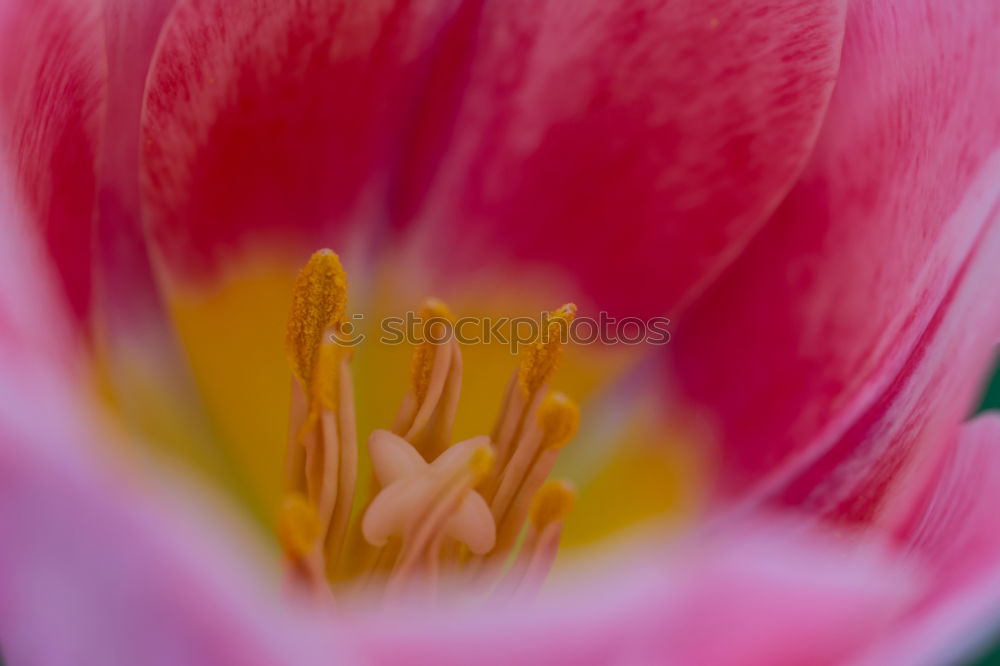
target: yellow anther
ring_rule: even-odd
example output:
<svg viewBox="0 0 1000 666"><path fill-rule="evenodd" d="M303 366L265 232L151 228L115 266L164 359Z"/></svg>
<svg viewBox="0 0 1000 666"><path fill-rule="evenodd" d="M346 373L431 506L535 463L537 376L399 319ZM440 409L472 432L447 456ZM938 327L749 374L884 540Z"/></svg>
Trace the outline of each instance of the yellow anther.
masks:
<svg viewBox="0 0 1000 666"><path fill-rule="evenodd" d="M546 397L539 409L538 420L543 432L542 447L550 449L559 449L566 445L577 433L580 421L580 412L576 404L565 394L558 392L553 392Z"/></svg>
<svg viewBox="0 0 1000 666"><path fill-rule="evenodd" d="M342 321L345 313L347 297L347 278L337 255L330 250L326 249L315 252L296 278L286 336L286 350L293 373L306 389L310 387L325 332Z"/></svg>
<svg viewBox="0 0 1000 666"><path fill-rule="evenodd" d="M320 537L320 527L318 515L315 509L301 493L294 493L286 496L280 508L278 530L281 543L288 555L294 558L305 558L313 551Z"/></svg>
<svg viewBox="0 0 1000 666"><path fill-rule="evenodd" d="M477 483L486 477L491 470L495 461L495 455L490 447L483 447L475 450L470 458L469 463L470 468L475 478L474 483Z"/></svg>
<svg viewBox="0 0 1000 666"><path fill-rule="evenodd" d="M519 371L520 385L529 396L549 382L557 367L563 344L568 340L570 326L575 316L577 308L570 302L550 314L545 323L545 328L537 341L528 348L522 357Z"/></svg>
<svg viewBox="0 0 1000 666"><path fill-rule="evenodd" d="M538 531L553 523L565 521L575 502L576 494L573 488L568 482L556 480L550 480L540 489L533 499L530 514L531 525Z"/></svg>
<svg viewBox="0 0 1000 666"><path fill-rule="evenodd" d="M423 340L418 346L414 354L413 365L411 371L411 388L419 402L423 402L429 389L436 351L439 347L439 343L445 339L447 332L443 327L452 325L454 321L454 316L446 305L440 300L432 298L425 301L420 313L420 319L423 323L421 332Z"/></svg>
<svg viewBox="0 0 1000 666"><path fill-rule="evenodd" d="M455 318L452 312L444 302L436 298L428 298L423 303L420 315L425 321L432 318L437 318L444 319L451 323L454 323Z"/></svg>

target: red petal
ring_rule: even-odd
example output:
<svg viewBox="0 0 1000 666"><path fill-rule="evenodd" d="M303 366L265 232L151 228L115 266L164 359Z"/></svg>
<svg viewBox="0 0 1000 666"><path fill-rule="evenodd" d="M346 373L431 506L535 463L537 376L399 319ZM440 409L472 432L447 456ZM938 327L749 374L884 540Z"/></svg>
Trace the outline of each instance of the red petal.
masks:
<svg viewBox="0 0 1000 666"><path fill-rule="evenodd" d="M343 0L233 2L229 0L182 0L169 18L150 73L143 120L143 199L154 244L173 273L202 277L215 273L223 256L232 258L249 242L282 243L295 249L329 244L343 251L347 221L361 221L371 232L385 216L384 190L404 119L411 110L426 62L426 53L449 3L382 0L361 3Z"/></svg>
<svg viewBox="0 0 1000 666"><path fill-rule="evenodd" d="M0 13L0 146L13 163L19 198L25 202L32 220L44 237L49 254L58 267L65 295L75 315L86 319L91 308L91 235L96 192L95 166L106 80L105 53L97 3L62 0L32 0L3 3Z"/></svg>
<svg viewBox="0 0 1000 666"><path fill-rule="evenodd" d="M676 326L669 351L681 397L717 418L724 449L720 456L727 491L737 492L761 481L774 490L799 475L782 499L866 519L876 513L895 474L913 460L919 470L969 408L973 389L996 337L1000 303L994 296L1000 270L998 263L1000 148L1000 80L994 73L1000 57L1000 6L990 0L960 3L928 2L912 3L871 2L854 4L849 15L840 80L812 161L778 213L728 273ZM850 494L866 487L865 497Z"/></svg>
<svg viewBox="0 0 1000 666"><path fill-rule="evenodd" d="M481 10L469 9L472 35L453 35L438 52L439 63L397 195L397 220L418 219L431 242L427 263L443 265L448 275L512 259L564 267L598 305L631 314L659 315L699 289L738 253L781 199L807 159L836 74L843 23L841 2L697 0L557 1L482 3ZM440 168L436 181L426 175Z"/></svg>

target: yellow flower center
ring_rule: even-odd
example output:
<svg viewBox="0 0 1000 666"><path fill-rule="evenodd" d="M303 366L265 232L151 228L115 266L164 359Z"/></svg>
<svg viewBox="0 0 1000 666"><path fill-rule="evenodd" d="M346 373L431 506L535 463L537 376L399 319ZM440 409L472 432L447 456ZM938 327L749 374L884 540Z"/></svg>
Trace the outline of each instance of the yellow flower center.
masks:
<svg viewBox="0 0 1000 666"><path fill-rule="evenodd" d="M336 253L324 249L313 255L296 280L285 344L293 375L287 469L288 493L279 513L278 533L294 579L319 596L382 598L401 595L429 597L442 591L444 579L459 581L464 590L483 596L531 594L542 583L556 556L564 524L575 497L569 483L547 480L560 450L577 434L579 410L567 396L548 390L576 310L571 303L544 317L539 338L521 355L490 433L455 443L450 439L463 380L461 344L448 332L455 320L443 302L426 300L421 313L422 340L415 350L408 392L391 427L368 433L366 451L371 463L372 482L359 483L359 451L350 365L352 354L345 327L347 280Z"/></svg>

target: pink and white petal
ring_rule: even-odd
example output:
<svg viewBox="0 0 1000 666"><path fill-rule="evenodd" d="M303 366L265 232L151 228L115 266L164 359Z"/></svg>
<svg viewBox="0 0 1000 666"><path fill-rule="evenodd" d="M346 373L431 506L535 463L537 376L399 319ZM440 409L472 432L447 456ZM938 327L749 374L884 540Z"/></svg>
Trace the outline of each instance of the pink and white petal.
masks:
<svg viewBox="0 0 1000 666"><path fill-rule="evenodd" d="M1000 608L1000 514L996 511L1000 501L1000 414L984 414L965 425L953 440L936 475L911 513L899 527L897 535L906 556L928 566L934 574L935 587L913 615L898 630L867 653L859 663L870 664L903 663L915 666L958 662L995 636Z"/></svg>
<svg viewBox="0 0 1000 666"><path fill-rule="evenodd" d="M704 666L830 664L850 655L886 630L912 597L914 578L871 553L848 553L826 539L813 540L756 525L754 529L691 542L665 559L661 544L644 543L648 550L594 564L594 569L575 572L567 589L553 590L535 603L510 605L480 613L455 613L392 609L373 623L358 627L363 649L378 665L519 664L698 664Z"/></svg>
<svg viewBox="0 0 1000 666"><path fill-rule="evenodd" d="M877 0L850 5L840 78L810 165L771 221L724 277L675 325L668 355L679 401L714 417L719 426L724 492L776 492L799 477L784 499L795 503L822 499L823 510L865 485L865 501L847 512L865 520L877 513L890 479L913 459L920 468L970 408L974 387L997 335L998 302L993 296L1000 269L995 259L1000 198L1000 80L994 74L1000 46L993 36L1000 27L1000 6L989 0L959 3L915 2L902 5Z"/></svg>
<svg viewBox="0 0 1000 666"><path fill-rule="evenodd" d="M581 291L572 298L591 301L618 314L661 315L695 293L733 259L779 203L807 160L836 77L843 26L843 2L829 1L772 0L750 4L733 0L630 0L623 2L553 0L545 2L465 3L461 21L443 34L417 132L413 136L394 196L395 222L415 227L425 267L447 283L455 274L497 269L497 265L562 269Z"/></svg>
<svg viewBox="0 0 1000 666"><path fill-rule="evenodd" d="M91 305L92 236L96 191L96 165L106 87L106 61L99 3L91 0L15 0L0 4L0 151L10 163L16 182L16 197L24 203L33 226L44 239L51 261L58 267L62 289L74 315L82 322L89 320Z"/></svg>
<svg viewBox="0 0 1000 666"><path fill-rule="evenodd" d="M319 246L332 246L342 253L355 233L375 233L386 216L385 194L403 128L414 108L416 92L426 76L428 53L454 2L445 0L427 2L326 0L284 1L180 0L168 19L149 76L142 123L142 199L153 246L170 278L189 280L212 278L251 249L307 253Z"/></svg>

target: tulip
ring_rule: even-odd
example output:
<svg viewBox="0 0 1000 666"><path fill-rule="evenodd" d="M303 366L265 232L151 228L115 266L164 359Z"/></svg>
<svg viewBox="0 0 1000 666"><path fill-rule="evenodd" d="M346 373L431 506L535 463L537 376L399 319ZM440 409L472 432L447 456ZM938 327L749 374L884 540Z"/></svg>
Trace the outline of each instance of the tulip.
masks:
<svg viewBox="0 0 1000 666"><path fill-rule="evenodd" d="M984 641L1000 600L995 503L1000 421L987 415L963 426L1000 334L998 192L1000 9L988 0L894 4L886 0L602 2L103 0L6 0L0 4L0 200L4 261L0 263L0 651L13 663L946 663ZM375 339L379 323L414 308L457 330L460 317L552 314L516 358L498 344L391 345ZM562 344L558 334L593 312L641 321L670 317L668 345Z"/></svg>

